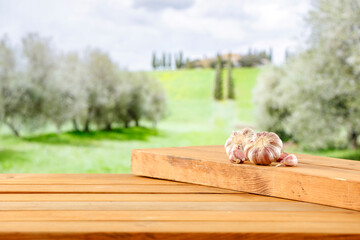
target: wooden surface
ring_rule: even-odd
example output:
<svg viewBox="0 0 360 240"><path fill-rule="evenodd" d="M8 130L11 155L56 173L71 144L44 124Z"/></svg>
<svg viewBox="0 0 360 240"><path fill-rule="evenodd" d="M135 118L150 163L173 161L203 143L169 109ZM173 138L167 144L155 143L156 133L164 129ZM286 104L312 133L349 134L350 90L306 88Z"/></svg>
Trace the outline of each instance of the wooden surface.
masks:
<svg viewBox="0 0 360 240"><path fill-rule="evenodd" d="M132 174L139 175L218 187L231 190L236 190L259 194L333 206L356 210L360 211L360 161L355 161L296 154L299 161L298 167L286 167L260 166L249 163L239 164L233 164L229 162L225 153L223 146L200 146L198 147L187 147L133 150L132 155Z"/></svg>
<svg viewBox="0 0 360 240"><path fill-rule="evenodd" d="M360 212L356 211L246 193L198 185L119 174L45 174L41 175L31 174L0 174L0 239L12 240L17 239L89 239L105 240L116 239L270 239L360 239Z"/></svg>

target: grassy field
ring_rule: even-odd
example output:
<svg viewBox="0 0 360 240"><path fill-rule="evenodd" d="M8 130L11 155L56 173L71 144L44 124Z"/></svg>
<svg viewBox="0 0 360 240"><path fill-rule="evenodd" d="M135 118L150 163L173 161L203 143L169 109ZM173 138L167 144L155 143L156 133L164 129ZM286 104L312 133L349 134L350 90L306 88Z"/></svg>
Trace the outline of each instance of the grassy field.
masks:
<svg viewBox="0 0 360 240"><path fill-rule="evenodd" d="M234 69L233 73L236 89L236 100L216 102L212 100L214 71L209 69L199 70L188 70L155 72L151 73L159 78L163 84L168 94L168 113L166 119L160 122L157 130L151 129L151 123L142 122L143 127L124 129L119 128L112 132L98 131L87 133L65 132L60 135L53 133L53 129L31 134L19 139L13 136L2 126L0 138L0 172L5 173L124 173L130 172L130 158L131 150L137 148L146 148L195 145L223 144L231 131L236 128L246 126L253 126L254 120L251 90L255 84L259 69L254 68ZM360 159L360 151L338 151L318 152L314 154L354 159ZM292 151L299 151L294 147Z"/></svg>

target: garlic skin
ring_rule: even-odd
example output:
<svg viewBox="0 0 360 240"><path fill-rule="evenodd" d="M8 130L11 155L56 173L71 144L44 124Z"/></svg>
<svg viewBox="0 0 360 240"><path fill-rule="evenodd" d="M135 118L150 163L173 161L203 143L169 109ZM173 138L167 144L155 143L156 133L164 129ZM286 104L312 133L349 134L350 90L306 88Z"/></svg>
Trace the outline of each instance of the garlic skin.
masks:
<svg viewBox="0 0 360 240"><path fill-rule="evenodd" d="M246 159L245 155L242 150L239 149L239 146L234 145L230 152L229 157L229 159L231 163L235 163L239 164L244 162Z"/></svg>
<svg viewBox="0 0 360 240"><path fill-rule="evenodd" d="M282 152L278 160L276 161L279 162L280 162L290 154L283 152Z"/></svg>
<svg viewBox="0 0 360 240"><path fill-rule="evenodd" d="M243 163L246 159L244 152L245 145L252 141L256 135L254 131L252 129L248 128L244 128L244 129L237 131L233 131L230 136L227 140L224 147L231 163Z"/></svg>
<svg viewBox="0 0 360 240"><path fill-rule="evenodd" d="M255 164L260 165L269 165L273 162L276 162L279 158L282 152L283 143L277 134L270 132L263 132L261 133L257 133L255 138L254 138L246 145L244 149L245 157Z"/></svg>
<svg viewBox="0 0 360 240"><path fill-rule="evenodd" d="M298 162L298 161L297 157L293 154L289 154L288 156L283 159L280 163L283 165L288 167L292 167L297 166Z"/></svg>

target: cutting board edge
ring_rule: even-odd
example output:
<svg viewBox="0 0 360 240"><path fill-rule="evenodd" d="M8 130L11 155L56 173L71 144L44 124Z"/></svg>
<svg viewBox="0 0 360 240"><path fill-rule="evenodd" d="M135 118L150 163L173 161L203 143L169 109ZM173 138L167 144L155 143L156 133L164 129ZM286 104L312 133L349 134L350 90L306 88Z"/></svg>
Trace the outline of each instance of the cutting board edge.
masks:
<svg viewBox="0 0 360 240"><path fill-rule="evenodd" d="M194 159L179 157L175 157L165 153L158 154L155 149L136 149L132 151L131 170L132 174L163 179L215 187L269 196L295 200L354 210L360 211L360 202L353 201L358 196L360 196L360 185L356 182L348 182L329 178L314 176L308 176L298 173L291 173L296 176L292 176L285 172L280 173L296 184L291 185L297 190L286 188L286 184L277 187L275 192L271 187L277 177L270 174L269 179L273 179L273 182L262 188L249 189L248 187L243 187L239 184L229 183L229 179L223 176L222 179L226 184L219 183L213 175L207 172L205 180L194 178L187 179L181 172L186 173L185 176L191 175L191 172L184 170L184 166L180 167L185 163L193 167L197 165L197 172L201 166L198 162L201 159ZM348 199L343 199L335 197L336 201L331 201L325 196L317 196L317 189L309 189L309 184L305 185L301 184L301 180L297 181L297 177L301 177L305 182L307 177L309 181L321 183L317 188L319 189L330 186L334 189L343 188L348 188L347 195L341 197ZM254 165L250 167L251 171L255 171L257 175L268 172L266 168L260 168ZM203 161L211 167L221 163L207 161ZM228 168L230 171L234 169L231 164L223 164L222 168ZM253 179L249 184L256 186L260 183ZM157 171L159 167L164 168L164 162L168 171ZM306 194L309 190L314 196L309 196ZM149 160L153 163L148 165ZM145 167L147 164L149 167ZM237 168L243 170L243 168ZM352 184L354 186L348 186ZM319 198L324 200L318 200ZM214 173L219 174L219 172ZM213 179L212 181L208 179Z"/></svg>

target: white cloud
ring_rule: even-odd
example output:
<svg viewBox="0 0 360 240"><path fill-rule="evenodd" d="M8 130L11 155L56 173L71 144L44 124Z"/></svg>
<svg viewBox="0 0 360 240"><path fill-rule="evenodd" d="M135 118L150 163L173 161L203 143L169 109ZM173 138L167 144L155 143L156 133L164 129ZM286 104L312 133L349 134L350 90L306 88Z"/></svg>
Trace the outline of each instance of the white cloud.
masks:
<svg viewBox="0 0 360 240"><path fill-rule="evenodd" d="M166 0L134 0L133 5L136 8L144 8L151 11L158 11L163 10L167 8L171 8L180 10L182 9L186 9L190 7L194 4L195 0L170 0L172 1Z"/></svg>
<svg viewBox="0 0 360 240"><path fill-rule="evenodd" d="M205 55L210 56L220 51L245 52L249 47L267 49L273 46L275 62L283 62L285 48L296 46L303 32L301 21L303 16L307 11L310 5L308 1L290 1L284 0L272 1L258 0L248 1L226 0L166 1L161 0L151 1L138 0L134 2L130 0L125 1L107 0L72 0L20 0L12 1L0 0L0 35L7 34L10 39L19 43L22 36L29 32L37 32L46 37L51 37L55 45L61 50L81 50L89 46L101 48L107 52L122 66L131 69L149 69L152 50L161 53L163 51L171 52L183 50L186 56L192 57Z"/></svg>

